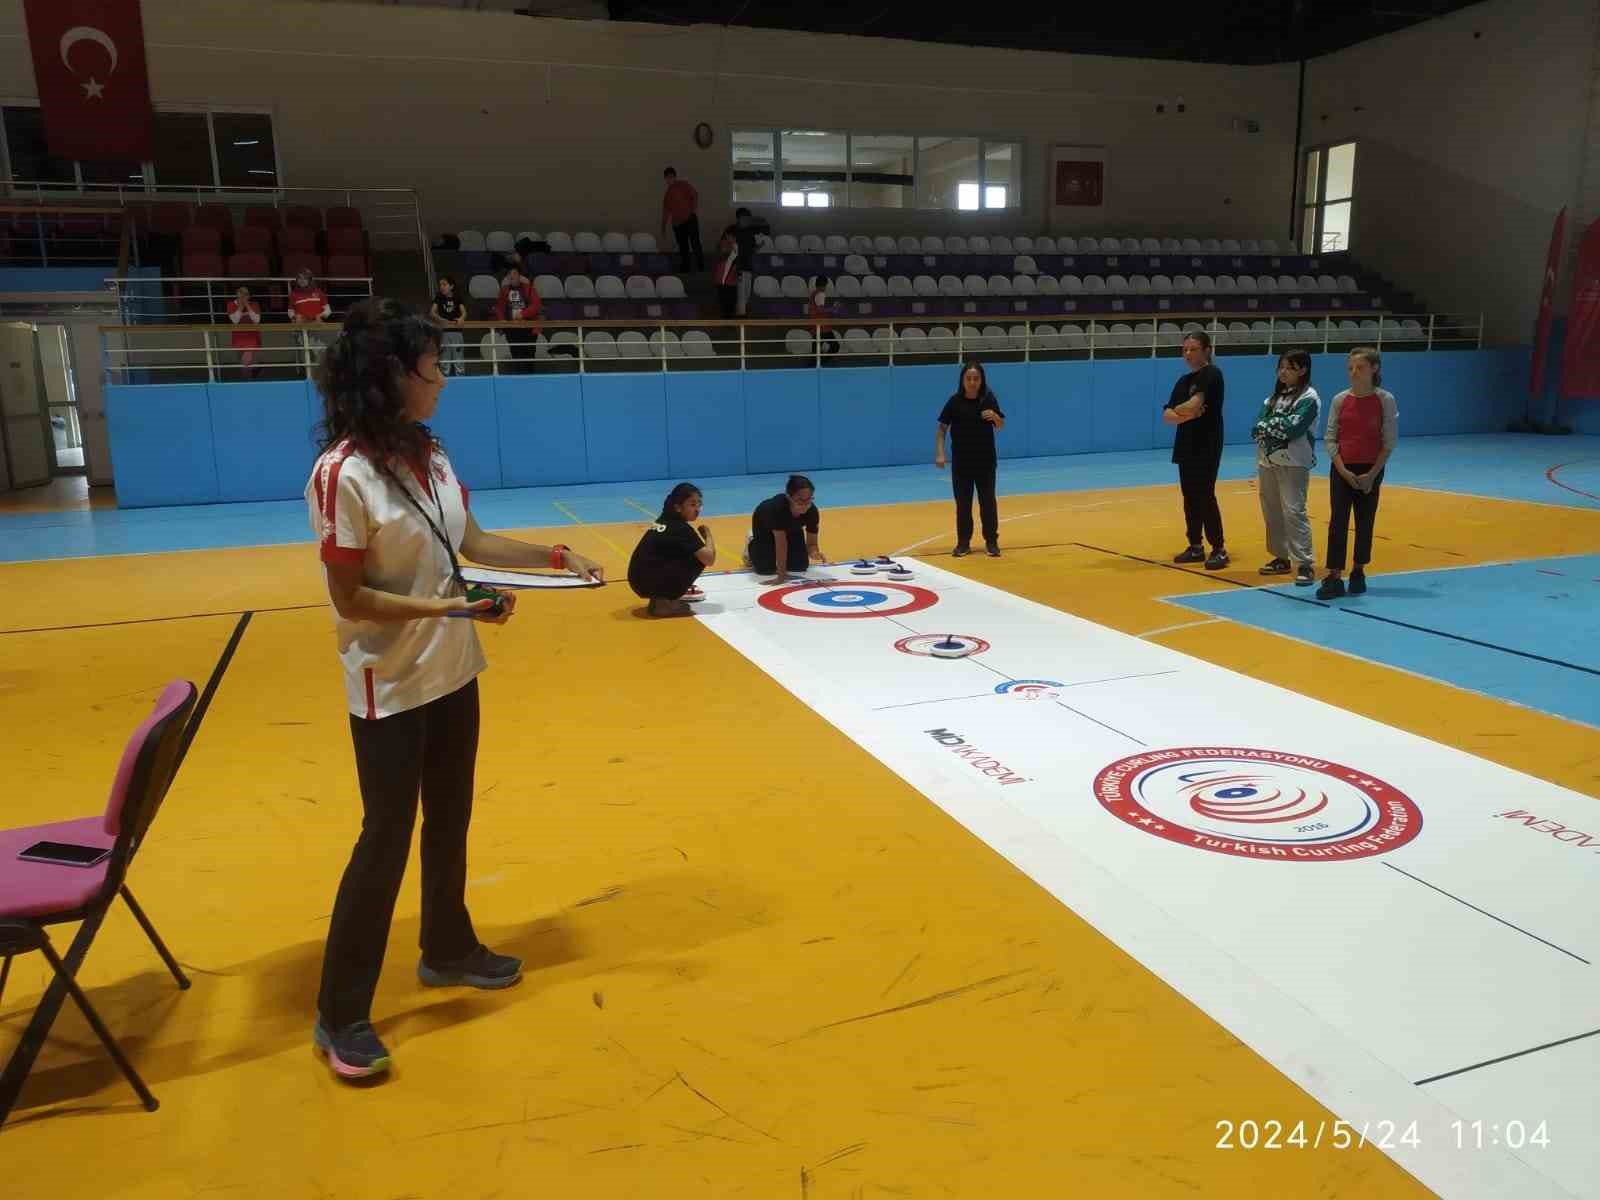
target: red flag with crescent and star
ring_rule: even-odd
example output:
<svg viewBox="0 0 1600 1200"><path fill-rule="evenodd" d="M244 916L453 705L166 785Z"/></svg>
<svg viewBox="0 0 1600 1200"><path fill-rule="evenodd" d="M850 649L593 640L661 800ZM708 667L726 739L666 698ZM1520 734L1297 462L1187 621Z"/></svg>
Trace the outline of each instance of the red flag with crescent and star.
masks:
<svg viewBox="0 0 1600 1200"><path fill-rule="evenodd" d="M1530 397L1536 401L1543 392L1546 360L1553 316L1553 309L1567 214L1565 206L1557 216L1552 230L1535 333L1535 346L1531 364Z"/></svg>
<svg viewBox="0 0 1600 1200"><path fill-rule="evenodd" d="M50 153L58 157L90 161L145 161L151 158L153 119L139 0L25 0L24 8L36 83Z"/></svg>

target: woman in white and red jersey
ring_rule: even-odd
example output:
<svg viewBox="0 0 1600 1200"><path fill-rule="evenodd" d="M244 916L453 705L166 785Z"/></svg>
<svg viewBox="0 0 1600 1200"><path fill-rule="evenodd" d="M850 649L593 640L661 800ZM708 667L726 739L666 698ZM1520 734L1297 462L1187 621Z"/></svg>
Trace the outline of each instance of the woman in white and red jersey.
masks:
<svg viewBox="0 0 1600 1200"><path fill-rule="evenodd" d="M336 1073L349 1079L385 1071L391 1062L369 1019L420 798L423 812L421 960L417 970L423 985L500 988L520 980L521 961L493 953L478 940L465 905L466 851L479 723L477 676L486 666L474 622L505 623L516 607L513 593L467 601L458 558L505 567L562 567L585 579L601 579L597 565L562 546L539 546L484 533L470 513L469 495L428 426L445 382L438 365L442 331L392 300L372 300L356 305L318 367L317 382L324 401L323 449L305 491L333 606L364 812L362 827L338 891L326 945L314 1039ZM464 611L476 619L447 620L447 614Z"/></svg>

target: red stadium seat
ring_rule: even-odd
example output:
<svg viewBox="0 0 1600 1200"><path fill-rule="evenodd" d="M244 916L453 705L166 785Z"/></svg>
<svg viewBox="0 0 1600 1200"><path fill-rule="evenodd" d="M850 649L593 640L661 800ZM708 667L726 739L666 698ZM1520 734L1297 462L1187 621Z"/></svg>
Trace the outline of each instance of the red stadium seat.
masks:
<svg viewBox="0 0 1600 1200"><path fill-rule="evenodd" d="M371 272L367 260L360 255L330 255L327 264L327 273L330 277L341 278L359 278L369 276Z"/></svg>
<svg viewBox="0 0 1600 1200"><path fill-rule="evenodd" d="M289 226L282 231L278 239L279 248L286 253L293 251L309 253L316 251L316 236L314 231L308 228L297 226Z"/></svg>
<svg viewBox="0 0 1600 1200"><path fill-rule="evenodd" d="M326 234L326 242L329 253L354 254L365 255L367 251L366 234L358 227L347 227L330 227Z"/></svg>
<svg viewBox="0 0 1600 1200"><path fill-rule="evenodd" d="M310 270L316 277L324 274L324 262L318 254L301 251L285 252L282 259L283 275L293 276L303 269Z"/></svg>
<svg viewBox="0 0 1600 1200"><path fill-rule="evenodd" d="M239 228L234 234L234 247L236 253L256 253L269 256L273 248L273 230L267 227L247 224Z"/></svg>
<svg viewBox="0 0 1600 1200"><path fill-rule="evenodd" d="M250 206L245 209L244 216L244 227L262 227L274 230L283 228L283 215L280 209L270 206Z"/></svg>
<svg viewBox="0 0 1600 1200"><path fill-rule="evenodd" d="M315 230L322 230L322 214L320 209L308 206L289 206L284 211L284 221L286 226L295 226Z"/></svg>
<svg viewBox="0 0 1600 1200"><path fill-rule="evenodd" d="M362 228L363 222L360 211L352 207L331 207L326 210L325 218L326 228L330 230L337 228Z"/></svg>
<svg viewBox="0 0 1600 1200"><path fill-rule="evenodd" d="M216 229L225 237L231 235L233 228L233 220L231 212L226 205L211 203L204 203L199 206L194 219L195 225Z"/></svg>
<svg viewBox="0 0 1600 1200"><path fill-rule="evenodd" d="M227 275L234 277L262 278L270 275L270 264L266 255L259 253L236 253L228 258L226 271Z"/></svg>
<svg viewBox="0 0 1600 1200"><path fill-rule="evenodd" d="M188 202L162 201L151 205L148 231L155 234L172 235L180 234L193 223L194 205Z"/></svg>
<svg viewBox="0 0 1600 1200"><path fill-rule="evenodd" d="M221 233L213 227L195 225L183 230L181 234L181 246L185 255L206 253L221 254Z"/></svg>
<svg viewBox="0 0 1600 1200"><path fill-rule="evenodd" d="M214 252L185 253L182 258L181 275L188 277L221 277L224 273L224 263L220 255Z"/></svg>

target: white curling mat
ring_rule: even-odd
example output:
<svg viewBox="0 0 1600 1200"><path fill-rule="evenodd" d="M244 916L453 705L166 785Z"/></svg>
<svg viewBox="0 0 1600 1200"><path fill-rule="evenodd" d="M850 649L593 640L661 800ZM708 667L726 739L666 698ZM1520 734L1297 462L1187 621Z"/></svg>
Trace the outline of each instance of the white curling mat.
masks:
<svg viewBox="0 0 1600 1200"><path fill-rule="evenodd" d="M703 624L1359 1130L1440 1195L1452 1197L1600 1196L1600 1035L1600 940L1600 804L1595 799L917 561L912 585L817 568L802 583L766 588L748 573L703 577ZM971 641L972 653L951 661L926 652L946 637Z"/></svg>

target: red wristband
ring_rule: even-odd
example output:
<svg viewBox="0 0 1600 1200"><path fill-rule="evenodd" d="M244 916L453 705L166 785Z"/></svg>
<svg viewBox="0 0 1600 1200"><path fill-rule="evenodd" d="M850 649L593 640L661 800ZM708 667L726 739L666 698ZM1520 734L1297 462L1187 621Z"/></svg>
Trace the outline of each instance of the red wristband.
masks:
<svg viewBox="0 0 1600 1200"><path fill-rule="evenodd" d="M564 565L564 554L570 551L570 548L564 545L558 544L552 547L550 562L551 569L562 569Z"/></svg>

